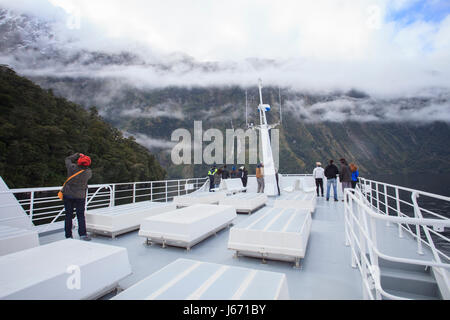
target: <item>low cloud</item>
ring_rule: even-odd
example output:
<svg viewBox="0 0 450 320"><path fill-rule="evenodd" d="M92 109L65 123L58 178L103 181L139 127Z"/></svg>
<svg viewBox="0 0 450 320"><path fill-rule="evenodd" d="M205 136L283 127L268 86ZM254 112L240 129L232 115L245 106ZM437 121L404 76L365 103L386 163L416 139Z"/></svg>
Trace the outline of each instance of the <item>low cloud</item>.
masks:
<svg viewBox="0 0 450 320"><path fill-rule="evenodd" d="M422 123L438 121L450 122L450 96L447 95L445 98L441 97L440 99L418 98L391 100L366 99L338 98L332 101L320 102L309 105L305 99L284 102L285 110L299 120L309 122L341 122L345 121L366 122L411 122Z"/></svg>
<svg viewBox="0 0 450 320"><path fill-rule="evenodd" d="M135 138L136 142L148 149L148 150L153 151L159 151L163 150L165 152L170 152L170 151L176 144L176 143L169 141L168 141L161 139L157 139L150 137L147 135L139 133L130 133L125 131L124 133L123 131L124 136L127 137L133 136Z"/></svg>
<svg viewBox="0 0 450 320"><path fill-rule="evenodd" d="M159 104L154 106L150 106L142 108L138 108L126 109L122 111L122 116L134 118L160 118L162 117L180 119L185 119L182 111L182 107L178 104L171 101L167 101L169 102Z"/></svg>

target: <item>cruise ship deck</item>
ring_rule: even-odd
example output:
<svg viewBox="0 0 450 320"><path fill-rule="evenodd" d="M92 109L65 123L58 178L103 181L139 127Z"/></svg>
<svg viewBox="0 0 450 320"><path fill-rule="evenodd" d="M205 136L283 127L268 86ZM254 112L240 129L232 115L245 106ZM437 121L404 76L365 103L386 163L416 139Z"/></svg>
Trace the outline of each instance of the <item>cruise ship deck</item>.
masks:
<svg viewBox="0 0 450 320"><path fill-rule="evenodd" d="M107 237L95 236L92 241L123 247L127 249L133 273L119 284L124 290L179 258L184 258L227 265L284 273L287 277L290 299L362 299L361 279L358 269L351 268L351 260L350 249L345 244L343 202L326 202L324 198L318 198L316 209L312 216L313 221L305 258L300 261L301 269L293 268L293 263L283 261L269 260L264 265L261 259L242 256L234 258L234 251L226 249L229 235L229 227L197 244L189 251L182 248L169 246L164 248L157 244L146 246L143 238L138 236L138 231L128 233L112 239ZM41 245L64 239L64 231L42 236L40 239ZM235 224L249 218L248 214L239 214L233 223ZM267 205L271 206L273 199ZM110 298L110 294L103 298Z"/></svg>
<svg viewBox="0 0 450 320"><path fill-rule="evenodd" d="M278 200L291 201L301 195L299 204L307 202L303 195L314 196L315 192L294 190L296 183L312 178L304 175L285 176L281 180L281 197L269 197L265 206L249 214L237 214L231 225L220 230L186 249L169 245L164 247L156 242L148 244L145 237L139 236L138 229L118 235L107 235L93 234L91 243L126 249L131 271L116 284L122 291L132 287L181 258L223 266L273 272L285 276L289 300L351 300L374 299L448 299L448 266L446 255L435 248L432 242L414 237L415 232L435 233L444 231L449 225L448 218L436 219L425 218L409 217L399 211L392 212L392 201L383 202L391 193L388 186L362 179L362 183L354 193L347 192L347 201L341 201L345 198L339 188L339 201L335 202L332 195L329 202L323 197L316 197L313 213L309 213L312 219L306 249L297 269L294 262L244 255L235 256L236 251L229 249L230 234L234 226L245 224L246 220L261 216L272 208L276 209ZM62 221L32 228L39 231L39 246L42 248L50 244L57 244L61 247L65 237ZM112 299L119 293L111 288L95 298ZM207 184L199 183L194 194L206 195ZM256 178L250 178L247 192L256 192ZM109 185L104 195L109 199L114 195L115 185ZM107 264L95 272L108 272L115 266ZM166 193L161 200L166 199L170 206L173 198ZM3 256L3 263L8 266L7 258L20 253ZM406 201L392 197L400 210L400 203ZM25 190L10 190L3 193L23 193ZM174 194L188 194L187 189L182 192L178 189ZM134 184L133 199L139 193ZM106 186L92 186L97 192ZM113 207L115 211L122 211L121 205ZM447 201L446 197L429 195ZM91 199L101 194L91 193ZM74 238L78 238L77 231L73 230ZM41 192L30 188L32 194ZM168 183L163 183L165 189L169 190ZM178 180L172 185L182 186ZM421 193L413 190L413 194ZM379 192L384 188L384 193Z"/></svg>

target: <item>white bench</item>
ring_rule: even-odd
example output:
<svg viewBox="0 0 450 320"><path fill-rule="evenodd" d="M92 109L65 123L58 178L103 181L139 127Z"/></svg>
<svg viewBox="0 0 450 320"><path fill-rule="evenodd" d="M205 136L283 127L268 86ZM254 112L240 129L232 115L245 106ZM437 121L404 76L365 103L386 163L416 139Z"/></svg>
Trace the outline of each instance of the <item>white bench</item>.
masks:
<svg viewBox="0 0 450 320"><path fill-rule="evenodd" d="M165 267L115 296L112 300L242 300L289 300L289 295L287 283L285 274L230 266L185 259L179 259Z"/></svg>
<svg viewBox="0 0 450 320"><path fill-rule="evenodd" d="M268 199L266 195L261 193L240 193L238 194L232 195L225 198L218 203L221 205L226 205L231 206L235 208L237 212L243 212L249 214L257 210L262 207L267 203Z"/></svg>
<svg viewBox="0 0 450 320"><path fill-rule="evenodd" d="M190 194L181 196L174 196L173 202L179 207L186 207L191 206L197 204L218 204L220 200L221 200L227 196L224 192L195 192Z"/></svg>
<svg viewBox="0 0 450 320"><path fill-rule="evenodd" d="M71 239L68 239L25 250L0 257L0 299L27 300L67 300L90 299L98 298L118 287L118 282L132 273L128 258L127 250L124 248Z"/></svg>
<svg viewBox="0 0 450 320"><path fill-rule="evenodd" d="M242 181L240 178L235 178L231 179L223 179L221 183L221 187L220 190L224 189L228 194L233 194L242 192L247 190L247 188L243 186Z"/></svg>
<svg viewBox="0 0 450 320"><path fill-rule="evenodd" d="M236 211L233 207L227 206L208 205L200 204L169 212L148 218L143 221L139 232L139 236L145 237L147 245L152 242L161 243L164 248L166 244L181 247L186 247L189 251L191 247L222 229L230 225L236 217Z"/></svg>
<svg viewBox="0 0 450 320"><path fill-rule="evenodd" d="M0 178L0 224L16 228L24 229L28 229L30 230L34 227L32 221L17 200L1 177Z"/></svg>
<svg viewBox="0 0 450 320"><path fill-rule="evenodd" d="M236 251L235 258L240 254L248 256L262 258L264 264L266 258L270 259L295 262L295 265L298 269L300 258L304 258L310 233L312 220L309 212L304 210L275 208L265 208L258 212L241 223L231 228L229 238L228 249Z"/></svg>
<svg viewBox="0 0 450 320"><path fill-rule="evenodd" d="M145 218L166 212L175 210L177 206L173 203L164 203L146 201L141 202L86 211L86 225L87 231L97 234L107 235L112 237L114 240L115 236L139 229L141 223Z"/></svg>
<svg viewBox="0 0 450 320"><path fill-rule="evenodd" d="M38 234L36 231L24 229L16 228L8 226L0 225L0 256L27 249L39 246L39 239Z"/></svg>
<svg viewBox="0 0 450 320"><path fill-rule="evenodd" d="M312 193L316 192L316 191L315 179L312 177L307 176L309 177L300 177L300 190L306 193Z"/></svg>
<svg viewBox="0 0 450 320"><path fill-rule="evenodd" d="M287 208L304 209L308 210L312 213L314 212L316 207L317 197L315 193L294 192L296 193L284 194L277 199L273 202L273 207L278 208Z"/></svg>

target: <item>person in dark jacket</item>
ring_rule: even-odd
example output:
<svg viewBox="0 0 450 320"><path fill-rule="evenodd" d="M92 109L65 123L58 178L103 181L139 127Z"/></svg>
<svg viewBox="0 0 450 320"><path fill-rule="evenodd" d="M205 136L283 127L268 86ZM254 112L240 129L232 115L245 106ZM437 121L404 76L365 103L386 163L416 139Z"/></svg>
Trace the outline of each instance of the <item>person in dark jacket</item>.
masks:
<svg viewBox="0 0 450 320"><path fill-rule="evenodd" d="M210 181L209 188L209 192L212 192L212 190L214 187L214 175L216 174L217 170L216 165L215 165L208 171L209 183Z"/></svg>
<svg viewBox="0 0 450 320"><path fill-rule="evenodd" d="M65 238L72 238L72 222L74 210L75 208L78 222L78 232L81 239L87 241L91 240L86 231L85 212L85 204L88 185L88 181L92 176L92 172L89 167L91 164L91 158L80 153L76 153L64 159L66 165L68 178L83 170L82 172L67 182L63 188L63 198L65 210Z"/></svg>
<svg viewBox="0 0 450 320"><path fill-rule="evenodd" d="M275 169L275 176L277 185L278 195L279 196L281 195L280 191L279 182L279 176L278 171L279 170Z"/></svg>
<svg viewBox="0 0 450 320"><path fill-rule="evenodd" d="M228 170L227 171L227 167L225 164L222 169L222 179L228 179L230 178L230 174Z"/></svg>
<svg viewBox="0 0 450 320"><path fill-rule="evenodd" d="M351 188L352 174L347 162L343 157L341 160L340 158L341 166L339 176L340 181L342 185L342 190L345 195L345 189L350 188Z"/></svg>
<svg viewBox="0 0 450 320"><path fill-rule="evenodd" d="M214 188L217 189L220 187L221 180L222 178L222 173L223 175L222 169L218 169L214 175Z"/></svg>
<svg viewBox="0 0 450 320"><path fill-rule="evenodd" d="M239 170L239 176L241 179L243 186L243 187L247 187L248 177L248 172L245 167L246 166L241 166ZM246 192L245 190L244 192Z"/></svg>
<svg viewBox="0 0 450 320"><path fill-rule="evenodd" d="M327 178L327 189L326 200L329 201L330 195L330 189L331 185L333 186L334 196L334 200L338 202L337 191L337 176L339 172L338 168L334 165L334 161L330 160L328 165L325 169L324 173L326 178Z"/></svg>

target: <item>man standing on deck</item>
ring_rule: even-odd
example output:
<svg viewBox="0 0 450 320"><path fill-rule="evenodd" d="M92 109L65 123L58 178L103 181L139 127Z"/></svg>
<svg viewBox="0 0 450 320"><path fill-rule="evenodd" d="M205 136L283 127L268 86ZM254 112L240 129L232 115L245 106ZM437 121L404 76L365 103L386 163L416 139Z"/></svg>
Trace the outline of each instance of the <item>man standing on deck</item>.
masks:
<svg viewBox="0 0 450 320"><path fill-rule="evenodd" d="M264 171L263 167L264 167L262 163L261 163L257 165L256 171L256 175L258 187L258 189L257 193L264 193L264 186L265 188L264 181Z"/></svg>
<svg viewBox="0 0 450 320"><path fill-rule="evenodd" d="M321 163L317 161L316 166L316 167L313 171L313 177L315 178L316 184L317 197L322 196L322 198L324 194L323 185L324 174L324 170L321 166ZM319 195L319 187L321 191L321 195Z"/></svg>
<svg viewBox="0 0 450 320"><path fill-rule="evenodd" d="M88 186L88 181L92 176L92 172L89 166L91 165L91 161L90 157L80 153L76 153L64 159L66 166L68 175L68 179L65 184L62 191L65 210L65 238L72 238L72 222L74 209L76 209L76 214L78 222L78 232L81 240L89 241L92 239L87 235L85 217L85 209L86 193ZM77 163L72 163L77 160Z"/></svg>
<svg viewBox="0 0 450 320"><path fill-rule="evenodd" d="M228 179L230 178L230 174L228 170L226 165L224 165L222 169L222 179Z"/></svg>
<svg viewBox="0 0 450 320"><path fill-rule="evenodd" d="M352 174L347 162L343 157L341 160L340 158L341 166L339 176L342 186L342 190L345 196L345 189L350 188L351 188Z"/></svg>
<svg viewBox="0 0 450 320"><path fill-rule="evenodd" d="M216 174L217 170L216 165L212 165L214 166L208 171L209 182L210 182L209 188L209 192L212 192L212 190L214 187L214 175Z"/></svg>
<svg viewBox="0 0 450 320"><path fill-rule="evenodd" d="M246 166L241 166L239 170L239 176L241 179L243 186L243 187L247 187L248 179L248 172L245 167ZM245 191L242 192L246 192L246 189Z"/></svg>
<svg viewBox="0 0 450 320"><path fill-rule="evenodd" d="M325 169L324 173L326 178L327 178L327 189L326 200L329 201L330 195L330 188L332 184L333 186L334 195L334 199L337 203L338 200L337 195L337 176L339 172L338 168L334 165L334 161L330 160L328 165Z"/></svg>

